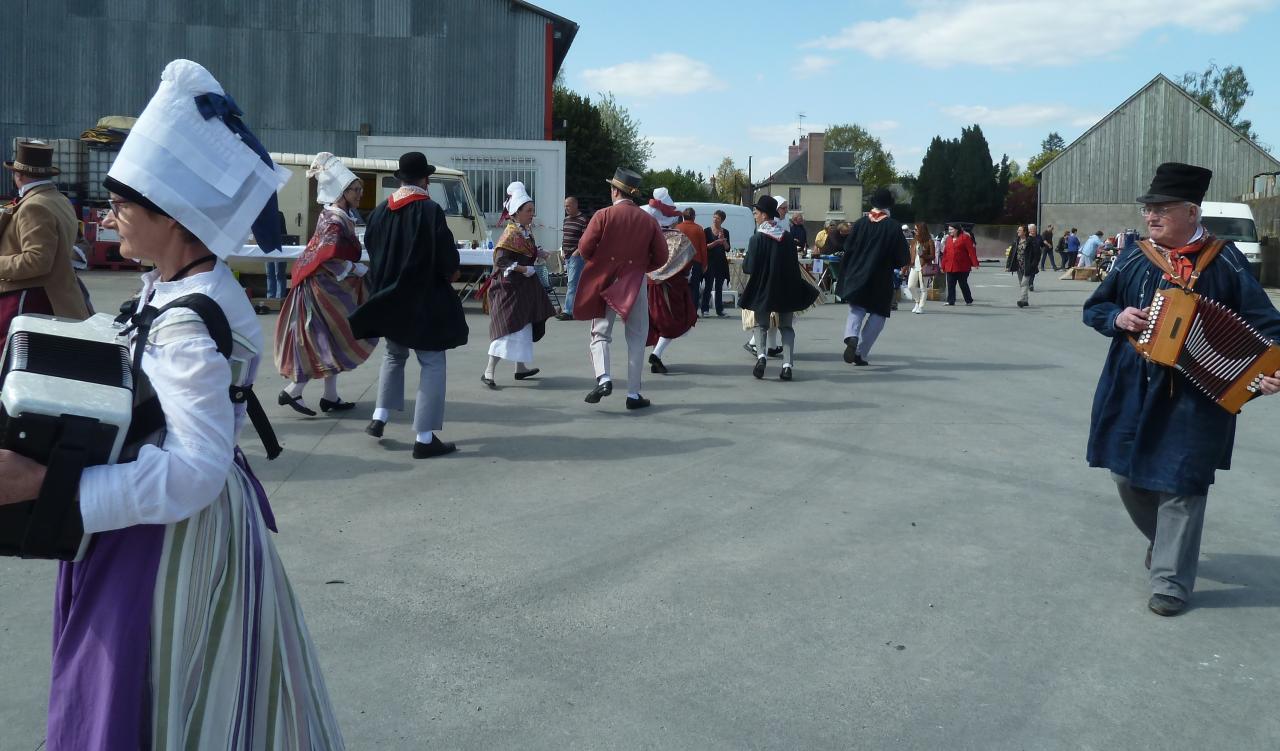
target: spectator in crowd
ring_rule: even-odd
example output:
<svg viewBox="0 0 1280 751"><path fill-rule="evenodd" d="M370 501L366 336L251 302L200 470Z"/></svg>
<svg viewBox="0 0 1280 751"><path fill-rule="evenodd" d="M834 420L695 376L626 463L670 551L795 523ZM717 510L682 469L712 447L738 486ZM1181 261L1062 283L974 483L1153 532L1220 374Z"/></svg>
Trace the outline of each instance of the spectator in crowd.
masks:
<svg viewBox="0 0 1280 751"><path fill-rule="evenodd" d="M1064 266L1068 269L1073 268L1077 265L1081 243L1078 237L1076 228L1072 228L1066 238L1066 254L1064 262Z"/></svg>
<svg viewBox="0 0 1280 751"><path fill-rule="evenodd" d="M807 229L804 224L803 216L798 210L789 215L790 223L789 230L797 252L802 257L806 255L807 248L808 244Z"/></svg>
<svg viewBox="0 0 1280 751"><path fill-rule="evenodd" d="M1081 259L1080 257L1079 265L1083 267L1090 267L1094 265L1099 249L1102 247L1104 234L1103 230L1099 229L1091 236L1084 243L1080 250Z"/></svg>
<svg viewBox="0 0 1280 751"><path fill-rule="evenodd" d="M570 196L565 199L565 216L563 224L561 249L566 276L566 297L562 312L555 317L559 320L573 320L573 308L579 279L583 265L583 258L577 253L578 243L587 226L588 218L579 208L579 203L576 197Z"/></svg>
<svg viewBox="0 0 1280 751"><path fill-rule="evenodd" d="M723 225L728 216L723 210L716 210L713 215L712 225L704 230L707 249L707 269L704 276L702 289L699 294L700 309L703 316L708 316L714 292L714 306L717 317L725 317L722 293L724 283L730 278L730 273L727 253L731 246L731 240L729 232Z"/></svg>
<svg viewBox="0 0 1280 751"><path fill-rule="evenodd" d="M960 287L966 306L974 302L968 283L970 272L979 265L973 238L957 224L948 224L947 229L947 237L944 244L942 264L942 271L946 273L947 281L947 306L954 306L956 287Z"/></svg>
<svg viewBox="0 0 1280 751"><path fill-rule="evenodd" d="M1055 232L1055 226L1049 225L1041 234L1040 240L1041 240L1040 252L1041 256L1040 263L1040 270L1043 271L1047 262L1052 267L1054 271L1058 271L1059 267L1054 252L1053 239Z"/></svg>
<svg viewBox="0 0 1280 751"><path fill-rule="evenodd" d="M1032 229L1034 225L1025 226L1017 225L1017 238L1009 250L1006 266L1006 270L1017 275L1020 290L1017 304L1019 308L1029 307L1029 296L1039 264L1039 252L1042 238Z"/></svg>
<svg viewBox="0 0 1280 751"><path fill-rule="evenodd" d="M705 229L695 222L696 216L696 211L692 207L682 210L682 221L675 225L675 229L683 233L693 245L695 252L694 259L688 271L687 278L693 301L695 312L698 308L701 300L701 290L707 273L708 259L708 249ZM651 308L651 322L655 311Z"/></svg>

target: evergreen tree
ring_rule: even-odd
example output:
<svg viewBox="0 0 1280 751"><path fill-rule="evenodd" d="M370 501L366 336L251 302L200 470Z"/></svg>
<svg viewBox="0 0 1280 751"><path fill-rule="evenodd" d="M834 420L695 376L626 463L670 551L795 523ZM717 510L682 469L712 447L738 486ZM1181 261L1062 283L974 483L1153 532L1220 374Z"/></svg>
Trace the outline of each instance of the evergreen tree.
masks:
<svg viewBox="0 0 1280 751"><path fill-rule="evenodd" d="M981 223L995 219L1003 205L1004 196L999 192L996 170L991 159L989 146L978 124L962 129L962 135L956 148L953 170L953 209L960 219Z"/></svg>
<svg viewBox="0 0 1280 751"><path fill-rule="evenodd" d="M666 169L658 171L648 171L644 173L641 188L647 198L656 187L666 187L675 201L682 202L709 202L714 200L710 192L710 187L702 174L689 169L683 170L678 166L674 169Z"/></svg>
<svg viewBox="0 0 1280 751"><path fill-rule="evenodd" d="M920 171L916 181L913 203L919 220L933 222L941 222L953 219L953 172L955 151L958 146L958 141L944 139L940 136L934 136L923 159Z"/></svg>
<svg viewBox="0 0 1280 751"><path fill-rule="evenodd" d="M564 88L556 88L553 93L553 117L558 126L555 137L566 142L566 195L576 196L588 206L600 206L609 204L608 186L605 181L612 176L621 162L619 151L613 140L607 137L599 110L590 100Z"/></svg>

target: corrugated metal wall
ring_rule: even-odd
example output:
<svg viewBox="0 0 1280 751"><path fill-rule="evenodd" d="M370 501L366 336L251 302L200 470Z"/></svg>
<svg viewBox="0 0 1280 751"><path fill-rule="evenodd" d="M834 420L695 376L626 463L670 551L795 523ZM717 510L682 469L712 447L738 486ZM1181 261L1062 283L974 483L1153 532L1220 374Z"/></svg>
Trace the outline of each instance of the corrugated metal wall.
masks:
<svg viewBox="0 0 1280 751"><path fill-rule="evenodd" d="M205 0L183 3L170 0L21 0L5 13L5 28L14 31L0 47L0 151L8 158L13 136L76 137L104 115L137 115L153 93L165 62L183 56L207 66L247 113L246 120L270 150L305 153L327 150L351 156L361 124L368 123L374 135L531 139L544 138L546 18L504 0Z"/></svg>
<svg viewBox="0 0 1280 751"><path fill-rule="evenodd" d="M1042 171L1039 192L1041 206L1052 204L1133 204L1133 199L1146 190L1157 166L1164 161L1177 161L1203 166L1215 172L1206 201L1232 201L1252 189L1254 174L1280 169L1280 164L1202 108L1161 76L1085 135Z"/></svg>

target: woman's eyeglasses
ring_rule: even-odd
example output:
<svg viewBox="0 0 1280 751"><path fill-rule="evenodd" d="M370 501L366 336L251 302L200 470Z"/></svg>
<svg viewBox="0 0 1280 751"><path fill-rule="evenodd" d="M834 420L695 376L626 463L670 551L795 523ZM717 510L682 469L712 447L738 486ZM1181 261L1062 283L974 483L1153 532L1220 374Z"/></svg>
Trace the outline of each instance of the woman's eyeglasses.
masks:
<svg viewBox="0 0 1280 751"><path fill-rule="evenodd" d="M133 203L132 201L124 200L110 200L108 202L110 207L109 212L118 219L120 216L120 207L126 205Z"/></svg>

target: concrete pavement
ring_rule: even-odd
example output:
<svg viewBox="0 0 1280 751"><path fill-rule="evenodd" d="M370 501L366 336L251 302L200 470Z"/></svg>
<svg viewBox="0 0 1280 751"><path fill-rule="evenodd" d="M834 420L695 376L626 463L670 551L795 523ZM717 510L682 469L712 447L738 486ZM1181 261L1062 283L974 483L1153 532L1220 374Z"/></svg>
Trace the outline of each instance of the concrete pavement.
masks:
<svg viewBox="0 0 1280 751"><path fill-rule="evenodd" d="M413 462L408 412L396 416L381 443L365 436L381 353L341 381L341 395L361 405L342 417L301 418L273 403L281 382L267 360L257 385L287 452L269 463L249 430L242 443L269 493L281 530L275 541L303 605L349 749L1144 749L1272 749L1280 746L1280 651L1280 558L1275 555L1279 398L1249 404L1239 425L1234 470L1220 474L1210 498L1195 607L1173 620L1146 611L1145 541L1130 523L1105 472L1083 465L1090 400L1108 342L1080 323L1080 304L1094 285L1041 274L1029 310L1015 309L1016 281L988 267L973 276L977 305L894 313L865 369L840 361L843 306L822 306L798 319L795 382L779 382L774 360L764 381L753 380L738 318L706 319L667 351L668 376L645 376L652 409L628 414L622 388L595 407L581 401L591 385L586 324L553 322L537 351L542 377L517 384L504 362L497 393L481 388L488 321L471 305L472 344L449 354L449 409L444 436L462 449L447 458ZM32 750L41 744L48 679L52 564L0 558L0 749ZM86 279L101 309L127 294L128 276L94 273ZM614 371L625 379L624 352L617 352ZM269 340L275 319L261 318Z"/></svg>

